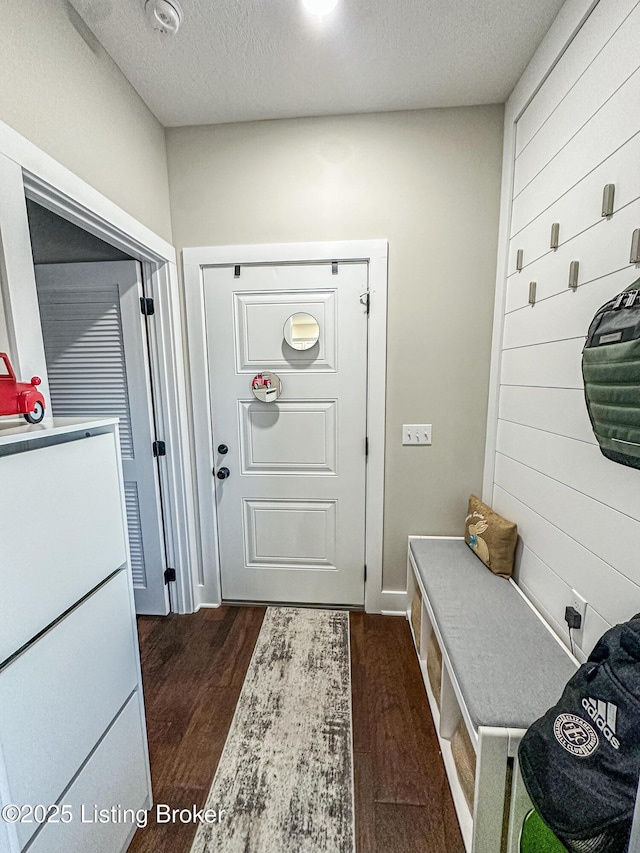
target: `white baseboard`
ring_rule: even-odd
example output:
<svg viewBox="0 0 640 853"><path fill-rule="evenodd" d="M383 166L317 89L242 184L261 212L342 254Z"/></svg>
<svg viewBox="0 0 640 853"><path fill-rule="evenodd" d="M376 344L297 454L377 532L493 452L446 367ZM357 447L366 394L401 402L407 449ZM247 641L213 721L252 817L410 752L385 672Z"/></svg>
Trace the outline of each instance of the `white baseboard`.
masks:
<svg viewBox="0 0 640 853"><path fill-rule="evenodd" d="M406 590L382 590L378 599L379 609L373 612L378 612L383 615L406 616Z"/></svg>

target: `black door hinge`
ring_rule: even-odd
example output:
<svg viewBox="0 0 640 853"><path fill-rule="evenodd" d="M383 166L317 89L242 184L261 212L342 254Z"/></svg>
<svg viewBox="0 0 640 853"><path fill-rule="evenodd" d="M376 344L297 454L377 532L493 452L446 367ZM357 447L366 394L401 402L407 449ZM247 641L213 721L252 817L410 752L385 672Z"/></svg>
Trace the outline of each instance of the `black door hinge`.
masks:
<svg viewBox="0 0 640 853"><path fill-rule="evenodd" d="M367 566L365 563L364 568L364 580L366 583L367 579Z"/></svg>
<svg viewBox="0 0 640 853"><path fill-rule="evenodd" d="M241 266L239 265L235 265L234 268L234 277L238 279L241 275Z"/></svg>
<svg viewBox="0 0 640 853"><path fill-rule="evenodd" d="M161 457L166 456L166 443L163 441L155 440L152 445L153 449L153 453L154 457Z"/></svg>
<svg viewBox="0 0 640 853"><path fill-rule="evenodd" d="M176 581L176 570L173 568L167 568L164 573L165 584Z"/></svg>
<svg viewBox="0 0 640 853"><path fill-rule="evenodd" d="M368 437L365 437L365 457L368 457L369 453L369 441Z"/></svg>
<svg viewBox="0 0 640 853"><path fill-rule="evenodd" d="M141 297L140 300L141 313L146 316L151 316L155 314L154 302L153 298Z"/></svg>

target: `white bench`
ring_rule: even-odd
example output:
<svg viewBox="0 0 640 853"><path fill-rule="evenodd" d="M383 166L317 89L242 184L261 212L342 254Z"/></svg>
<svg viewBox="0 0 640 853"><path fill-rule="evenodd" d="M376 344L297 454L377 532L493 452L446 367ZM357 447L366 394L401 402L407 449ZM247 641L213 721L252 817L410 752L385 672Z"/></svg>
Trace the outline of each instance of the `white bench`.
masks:
<svg viewBox="0 0 640 853"><path fill-rule="evenodd" d="M577 662L512 581L495 576L474 555L462 538L410 536L408 549L407 612L465 846L469 853L517 853L521 823L530 805L520 777L517 756L518 745L528 726L558 700L566 683L577 669ZM462 718L476 754L475 792L471 811L464 795L451 749L451 738ZM442 652L442 669L439 706L431 688L427 670L427 653L432 631ZM420 597L419 637L415 633L410 611L417 591Z"/></svg>

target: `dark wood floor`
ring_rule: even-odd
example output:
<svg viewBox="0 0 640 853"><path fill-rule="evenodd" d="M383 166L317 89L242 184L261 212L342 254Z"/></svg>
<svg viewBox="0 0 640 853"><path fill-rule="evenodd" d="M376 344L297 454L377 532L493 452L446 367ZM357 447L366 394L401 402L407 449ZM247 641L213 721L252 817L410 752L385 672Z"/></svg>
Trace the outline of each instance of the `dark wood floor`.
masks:
<svg viewBox="0 0 640 853"><path fill-rule="evenodd" d="M154 803L163 803L175 808L203 807L213 779L264 615L263 607L204 609L193 615L160 617L139 617L138 622L151 766ZM189 824L155 824L151 819L147 828L138 830L129 849L130 853L188 853L197 827Z"/></svg>
<svg viewBox="0 0 640 853"><path fill-rule="evenodd" d="M464 853L464 846L460 833L419 668L407 621L401 618L352 613L350 617L351 625L352 684L357 853Z"/></svg>
<svg viewBox="0 0 640 853"><path fill-rule="evenodd" d="M351 613L351 637L357 853L465 853L461 839L407 623L404 619ZM187 616L140 617L138 621L148 727L154 800L178 809L204 805L224 743L264 614L264 607L224 607ZM188 853L195 833L194 825L169 824L158 826L151 821L148 827L137 831L130 849L134 853ZM254 853L276 853L280 851L250 851Z"/></svg>

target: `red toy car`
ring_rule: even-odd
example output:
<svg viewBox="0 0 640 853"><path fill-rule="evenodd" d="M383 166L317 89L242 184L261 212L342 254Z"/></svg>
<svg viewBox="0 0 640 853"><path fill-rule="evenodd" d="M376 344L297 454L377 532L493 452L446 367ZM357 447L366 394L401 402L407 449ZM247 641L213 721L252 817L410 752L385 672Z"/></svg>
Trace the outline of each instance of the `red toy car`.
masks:
<svg viewBox="0 0 640 853"><path fill-rule="evenodd" d="M43 396L36 387L41 384L41 379L35 375L29 384L18 382L8 356L6 353L0 353L0 416L15 415L23 415L27 422L34 424L40 423L44 417L45 411L45 401Z"/></svg>
<svg viewBox="0 0 640 853"><path fill-rule="evenodd" d="M252 388L255 389L262 387L269 389L271 388L271 381L270 377L264 376L261 372L254 377L252 381Z"/></svg>

